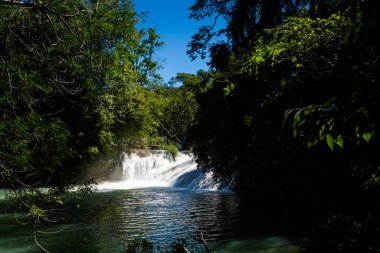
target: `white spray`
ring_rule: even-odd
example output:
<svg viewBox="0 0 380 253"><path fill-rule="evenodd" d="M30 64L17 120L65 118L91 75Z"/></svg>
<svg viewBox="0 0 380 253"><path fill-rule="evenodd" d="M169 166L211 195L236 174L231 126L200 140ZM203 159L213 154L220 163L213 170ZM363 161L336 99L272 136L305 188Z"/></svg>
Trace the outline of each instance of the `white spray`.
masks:
<svg viewBox="0 0 380 253"><path fill-rule="evenodd" d="M175 187L195 189L214 190L219 190L222 188L220 184L215 182L212 178L212 173L208 172L206 173L199 169L191 153L180 152L174 159L167 151L150 151L142 154L134 153L124 153L121 168L114 173L111 177L114 180L105 182L98 185L98 190L124 189L128 189L150 187L155 187L159 186L164 187Z"/></svg>

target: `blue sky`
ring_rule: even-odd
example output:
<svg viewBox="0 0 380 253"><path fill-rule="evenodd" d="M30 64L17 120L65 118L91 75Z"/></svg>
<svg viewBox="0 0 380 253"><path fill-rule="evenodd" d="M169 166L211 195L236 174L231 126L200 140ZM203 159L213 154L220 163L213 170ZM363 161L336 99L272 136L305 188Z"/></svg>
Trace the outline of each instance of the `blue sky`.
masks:
<svg viewBox="0 0 380 253"><path fill-rule="evenodd" d="M193 62L186 53L188 43L191 39L191 37L197 30L201 23L189 18L188 17L190 13L188 9L195 0L133 0L136 6L135 7L138 12L145 11L151 12L147 18L146 26L154 28L165 44L162 48L157 51L156 58L161 64L163 68L160 72L166 82L168 81L179 72L195 73L200 69L208 69L206 62L206 60L197 59ZM212 20L206 22L212 23Z"/></svg>

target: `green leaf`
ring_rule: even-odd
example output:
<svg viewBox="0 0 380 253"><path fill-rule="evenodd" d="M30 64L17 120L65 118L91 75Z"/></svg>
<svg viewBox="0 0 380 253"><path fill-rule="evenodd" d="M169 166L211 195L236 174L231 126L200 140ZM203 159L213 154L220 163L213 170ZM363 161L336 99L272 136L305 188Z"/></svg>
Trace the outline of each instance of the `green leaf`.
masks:
<svg viewBox="0 0 380 253"><path fill-rule="evenodd" d="M264 58L260 55L259 55L255 57L255 61L258 65L259 64L264 61Z"/></svg>
<svg viewBox="0 0 380 253"><path fill-rule="evenodd" d="M372 136L372 133L366 132L368 133L363 133L362 136L363 140L364 139L368 144Z"/></svg>
<svg viewBox="0 0 380 253"><path fill-rule="evenodd" d="M339 147L343 149L343 142L344 144L343 138L340 134L335 141L335 142Z"/></svg>
<svg viewBox="0 0 380 253"><path fill-rule="evenodd" d="M326 125L322 125L321 129L319 131L319 137L320 137L324 136L325 128L326 130Z"/></svg>
<svg viewBox="0 0 380 253"><path fill-rule="evenodd" d="M333 137L329 134L327 134L326 137L326 141L330 149L333 151L334 147L334 142Z"/></svg>

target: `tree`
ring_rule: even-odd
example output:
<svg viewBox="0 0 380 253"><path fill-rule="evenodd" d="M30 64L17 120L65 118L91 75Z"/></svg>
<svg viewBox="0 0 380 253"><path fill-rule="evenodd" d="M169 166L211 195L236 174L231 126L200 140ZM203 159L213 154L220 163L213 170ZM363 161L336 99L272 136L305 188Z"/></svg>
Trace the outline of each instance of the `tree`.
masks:
<svg viewBox="0 0 380 253"><path fill-rule="evenodd" d="M260 29L253 40L237 49L230 48L225 56L228 60L213 74L207 89L195 93L199 105L197 121L192 137L195 155L200 166L212 171L219 180L232 181L234 188L267 214L283 221L302 223L302 228L309 232L307 250L311 252L376 252L379 243L366 238L378 236L379 218L377 214L379 203L377 196L379 191L378 176L379 158L377 133L380 125L378 120L379 80L378 52L373 33L377 23L374 13L376 6L372 0L356 5L350 2L347 10L324 18L288 17L285 22L270 29ZM352 10L357 18L351 18Z"/></svg>
<svg viewBox="0 0 380 253"><path fill-rule="evenodd" d="M0 187L14 190L18 192L34 191L41 187L51 187L63 190L72 183L73 176L79 172L79 166L95 157L115 150L118 136L122 124L136 127L141 124L149 128L146 118L151 117L152 111L142 113L128 105L120 105L123 100L129 100L140 107L140 100L133 101L136 91L143 96L150 96L148 89L142 87L153 87L153 83L158 78L155 73L158 66L153 60L153 53L156 47L161 45L159 38L151 29L147 31L136 28L139 19L130 2L126 0L98 1L79 1L73 0L41 2L37 1L6 1L0 1L0 113L0 140ZM132 118L139 114L150 114L142 120L135 122Z"/></svg>
<svg viewBox="0 0 380 253"><path fill-rule="evenodd" d="M355 0L350 1L330 0L325 1L307 0L298 1L290 0L283 1L265 0L250 1L248 0L227 0L223 1L205 0L198 0L190 7L191 13L190 17L198 21L208 18L214 18L214 23L211 25L201 26L196 34L192 37L192 41L189 44L188 54L194 59L198 56L205 58L208 52L211 57L210 65L217 68L222 68L228 59L229 53L236 53L248 47L264 29L272 28L285 22L286 18L291 17L298 17L325 18L334 13L346 10ZM222 18L226 24L219 30L215 29Z"/></svg>

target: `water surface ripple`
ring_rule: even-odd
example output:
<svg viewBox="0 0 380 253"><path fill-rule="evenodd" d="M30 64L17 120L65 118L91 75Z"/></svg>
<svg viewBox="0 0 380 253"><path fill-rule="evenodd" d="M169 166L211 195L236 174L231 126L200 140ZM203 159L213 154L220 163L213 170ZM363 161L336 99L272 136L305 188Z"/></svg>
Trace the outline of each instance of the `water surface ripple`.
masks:
<svg viewBox="0 0 380 253"><path fill-rule="evenodd" d="M132 190L121 190L95 193L91 198L92 204L108 202L120 208L120 214L110 218L109 222L105 224L88 221L82 213L73 213L74 218L67 220L65 224L58 224L50 227L45 231L53 231L64 230L60 233L48 234L40 234L38 238L39 242L52 253L92 253L125 252L127 244L135 238L144 238L154 243L156 253L164 249L169 250L172 243L179 239L185 239L191 252L204 252L202 248L194 238L202 232L213 250L217 252L250 252L254 253L285 252L298 252L296 245L282 237L267 236L262 238L252 237L254 229L247 224L240 212L239 204L240 200L237 196L231 193L185 190L187 189L157 187ZM0 216L0 253L14 253L18 252L29 253L42 252L35 244L31 230L20 230L12 219Z"/></svg>

